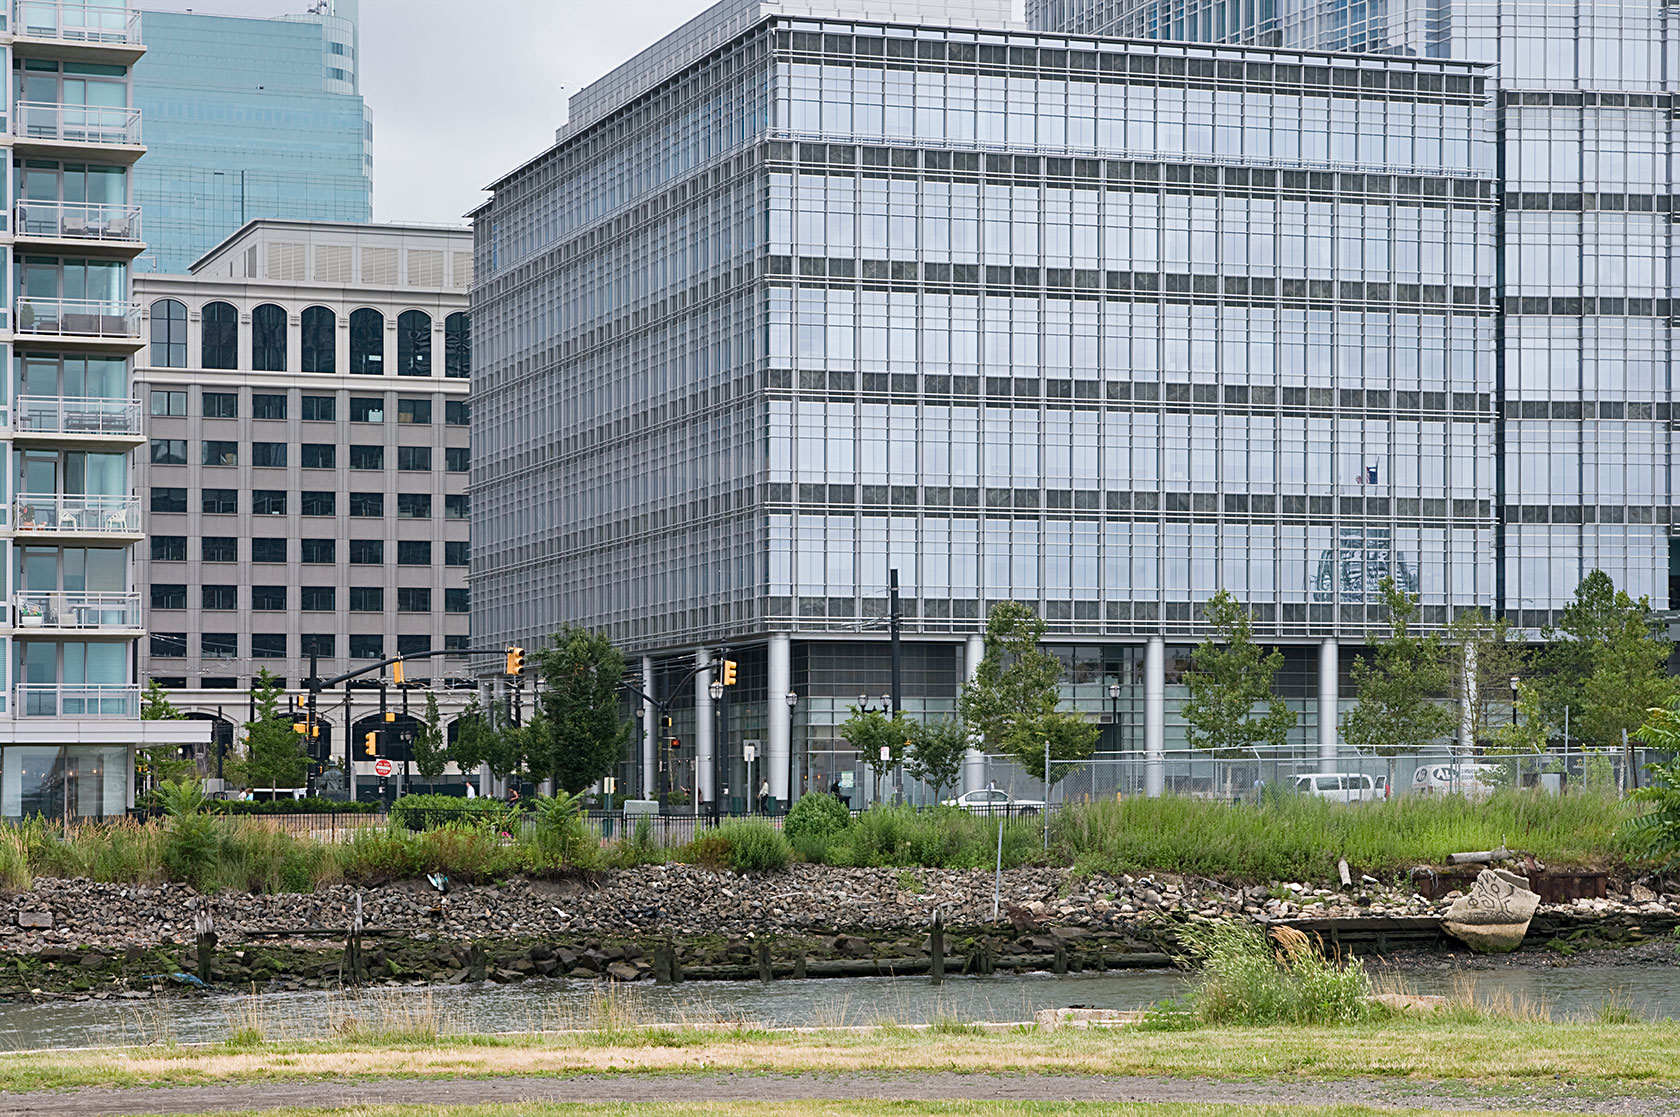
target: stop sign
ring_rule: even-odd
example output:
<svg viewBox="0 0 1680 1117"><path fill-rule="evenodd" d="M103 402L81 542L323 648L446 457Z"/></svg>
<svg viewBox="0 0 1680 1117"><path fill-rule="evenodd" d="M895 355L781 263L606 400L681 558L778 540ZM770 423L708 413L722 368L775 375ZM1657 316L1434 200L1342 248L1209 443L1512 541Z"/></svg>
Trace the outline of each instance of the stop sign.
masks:
<svg viewBox="0 0 1680 1117"><path fill-rule="evenodd" d="M391 775L392 771L392 763L387 759L381 758L374 763L374 770L377 775L381 777L387 777Z"/></svg>

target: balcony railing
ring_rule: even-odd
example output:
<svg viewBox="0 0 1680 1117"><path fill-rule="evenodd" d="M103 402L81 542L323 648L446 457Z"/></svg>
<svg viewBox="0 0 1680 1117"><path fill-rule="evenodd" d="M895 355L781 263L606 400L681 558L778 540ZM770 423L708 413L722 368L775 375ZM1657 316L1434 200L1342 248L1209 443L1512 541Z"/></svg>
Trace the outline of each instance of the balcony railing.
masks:
<svg viewBox="0 0 1680 1117"><path fill-rule="evenodd" d="M15 715L21 717L43 717L84 718L106 720L139 720L140 688L134 685L114 684L29 684L16 686Z"/></svg>
<svg viewBox="0 0 1680 1117"><path fill-rule="evenodd" d="M134 340L140 338L140 309L137 303L96 300L57 299L20 296L17 301L16 332L27 334L46 334L69 335L120 340Z"/></svg>
<svg viewBox="0 0 1680 1117"><path fill-rule="evenodd" d="M22 201L15 208L15 228L18 235L34 237L98 241L137 242L141 240L139 207L131 204L109 204L39 201Z"/></svg>
<svg viewBox="0 0 1680 1117"><path fill-rule="evenodd" d="M19 493L15 498L15 530L20 533L33 531L69 534L134 534L140 531L140 500L136 496L76 495Z"/></svg>
<svg viewBox="0 0 1680 1117"><path fill-rule="evenodd" d="M86 144L137 145L141 142L139 110L126 107L105 107L57 103L18 101L15 106L15 137Z"/></svg>
<svg viewBox="0 0 1680 1117"><path fill-rule="evenodd" d="M14 6L14 34L23 37L106 44L139 44L141 35L140 11L129 9L126 3L81 2L73 0L20 0Z"/></svg>
<svg viewBox="0 0 1680 1117"><path fill-rule="evenodd" d="M26 592L15 594L14 624L19 628L66 629L85 631L121 629L138 629L141 625L140 594L131 592Z"/></svg>
<svg viewBox="0 0 1680 1117"><path fill-rule="evenodd" d="M134 400L23 395L16 398L16 434L104 435L137 437L141 429L141 412L139 402Z"/></svg>

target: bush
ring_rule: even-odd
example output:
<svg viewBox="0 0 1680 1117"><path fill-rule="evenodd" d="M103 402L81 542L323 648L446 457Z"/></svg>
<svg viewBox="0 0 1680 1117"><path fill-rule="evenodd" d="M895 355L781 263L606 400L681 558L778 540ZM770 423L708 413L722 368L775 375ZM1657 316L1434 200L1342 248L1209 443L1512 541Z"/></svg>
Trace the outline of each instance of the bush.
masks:
<svg viewBox="0 0 1680 1117"><path fill-rule="evenodd" d="M299 799L279 799L271 801L219 800L210 802L208 809L213 813L225 815L260 814L320 814L343 813L375 813L381 805L375 802L338 801L316 797L306 797Z"/></svg>
<svg viewBox="0 0 1680 1117"><path fill-rule="evenodd" d="M730 867L738 872L754 871L758 872L781 871L786 869L792 856L792 850L784 834L761 819L744 819L725 822L718 829L719 836L728 844Z"/></svg>
<svg viewBox="0 0 1680 1117"><path fill-rule="evenodd" d="M907 807L875 807L858 815L851 826L828 842L826 862L834 865L960 869L989 867L996 861L999 820L947 806L918 811ZM1005 867L1031 863L1041 858L1041 828L1030 822L1005 821L1003 855Z"/></svg>
<svg viewBox="0 0 1680 1117"><path fill-rule="evenodd" d="M819 793L805 795L795 802L785 819L783 831L789 841L797 845L807 835L825 839L847 828L851 822L851 816L847 807L836 797Z"/></svg>
<svg viewBox="0 0 1680 1117"><path fill-rule="evenodd" d="M162 864L171 879L185 882L203 890L208 884L208 876L216 862L221 844L217 821L202 810L207 801L200 785L194 781L183 780L164 783L159 788L159 797L168 819L161 855Z"/></svg>
<svg viewBox="0 0 1680 1117"><path fill-rule="evenodd" d="M478 823L497 826L514 809L495 799L479 798L475 799L433 794L415 794L402 796L391 806L390 819L392 825L415 831L429 830L451 823Z"/></svg>
<svg viewBox="0 0 1680 1117"><path fill-rule="evenodd" d="M1301 932L1288 928L1275 928L1270 939L1262 929L1250 923L1191 923L1176 930L1179 940L1201 961L1203 969L1190 1001L1201 1023L1220 1025L1339 1025L1357 1023L1369 1012L1370 979L1356 958L1341 966L1328 959Z"/></svg>

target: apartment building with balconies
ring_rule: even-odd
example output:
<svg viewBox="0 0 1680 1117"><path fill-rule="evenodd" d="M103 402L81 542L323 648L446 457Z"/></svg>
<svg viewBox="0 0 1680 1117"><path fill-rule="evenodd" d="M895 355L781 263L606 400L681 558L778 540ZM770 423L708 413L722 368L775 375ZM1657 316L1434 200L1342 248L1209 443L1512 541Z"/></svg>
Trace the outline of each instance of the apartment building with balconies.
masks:
<svg viewBox="0 0 1680 1117"><path fill-rule="evenodd" d="M144 443L140 410L131 387L131 360L141 345L140 316L130 288L133 263L146 247L132 192L132 170L144 152L139 118L130 98L129 72L143 52L138 14L120 0L19 0L0 11L0 46L14 78L4 136L9 213L0 219L0 262L11 274L12 301L0 317L0 343L13 373L0 428L11 458L0 525L7 585L0 621L5 679L0 691L0 817L107 817L132 806L136 750L157 744L193 748L209 740L208 724L141 721L134 649L145 627L131 553L145 535L130 468L133 450Z"/></svg>

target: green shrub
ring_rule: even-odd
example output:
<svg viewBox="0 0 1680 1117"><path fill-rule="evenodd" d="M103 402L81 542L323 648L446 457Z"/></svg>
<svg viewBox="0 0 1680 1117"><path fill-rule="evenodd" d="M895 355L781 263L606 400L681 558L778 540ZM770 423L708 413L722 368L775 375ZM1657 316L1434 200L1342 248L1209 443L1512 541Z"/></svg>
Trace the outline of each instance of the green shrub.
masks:
<svg viewBox="0 0 1680 1117"><path fill-rule="evenodd" d="M533 841L539 864L565 868L591 868L601 863L599 840L590 831L581 813L582 797L559 791L551 798L539 800L536 805Z"/></svg>
<svg viewBox="0 0 1680 1117"><path fill-rule="evenodd" d="M796 844L807 835L826 838L847 828L851 822L851 812L839 799L831 795L815 793L805 795L795 802L784 821L783 832L789 841Z"/></svg>
<svg viewBox="0 0 1680 1117"><path fill-rule="evenodd" d="M33 875L29 867L28 840L21 827L7 826L0 829L0 889L16 892L28 891L33 882Z"/></svg>
<svg viewBox="0 0 1680 1117"><path fill-rule="evenodd" d="M730 845L720 832L721 828L700 831L695 837L676 852L676 860L719 871L730 867Z"/></svg>
<svg viewBox="0 0 1680 1117"><path fill-rule="evenodd" d="M1174 930L1180 941L1203 964L1191 1001L1198 1021L1210 1025L1339 1025L1356 1023L1367 1015L1371 982L1357 958L1342 966L1325 957L1303 933L1289 928L1275 928L1271 938L1255 924L1224 921L1188 924Z"/></svg>
<svg viewBox="0 0 1680 1117"><path fill-rule="evenodd" d="M791 838L789 843L794 856L802 862L813 864L826 864L840 866L841 862L835 861L831 837L823 834L806 832Z"/></svg>
<svg viewBox="0 0 1680 1117"><path fill-rule="evenodd" d="M409 834L393 825L389 827L372 827L359 829L336 849L337 870L344 880L357 884L371 885L417 876L417 868Z"/></svg>
<svg viewBox="0 0 1680 1117"><path fill-rule="evenodd" d="M961 869L990 867L996 860L999 821L1004 829L1003 865L1009 867L1032 863L1042 858L1041 828L1030 821L1006 821L945 806L917 811L908 807L877 806L856 816L851 826L828 842L826 862L833 865Z"/></svg>
<svg viewBox="0 0 1680 1117"><path fill-rule="evenodd" d="M216 864L221 844L217 820L203 812L207 799L197 781L182 780L164 783L159 788L159 797L168 820L161 855L162 863L170 879L185 882L202 889Z"/></svg>
<svg viewBox="0 0 1680 1117"><path fill-rule="evenodd" d="M728 846L728 866L738 872L764 872L785 870L792 856L792 850L784 834L761 819L740 819L723 822L716 830L717 837Z"/></svg>
<svg viewBox="0 0 1680 1117"><path fill-rule="evenodd" d="M299 799L282 798L270 801L220 800L210 802L208 809L214 813L226 815L259 814L296 814L373 813L379 809L380 804L373 802L338 801L316 797L307 797Z"/></svg>
<svg viewBox="0 0 1680 1117"><path fill-rule="evenodd" d="M513 813L511 807L497 800L485 798L470 799L436 794L412 794L397 799L391 807L390 818L392 825L415 831L428 830L452 823L480 823L508 829L502 822Z"/></svg>

